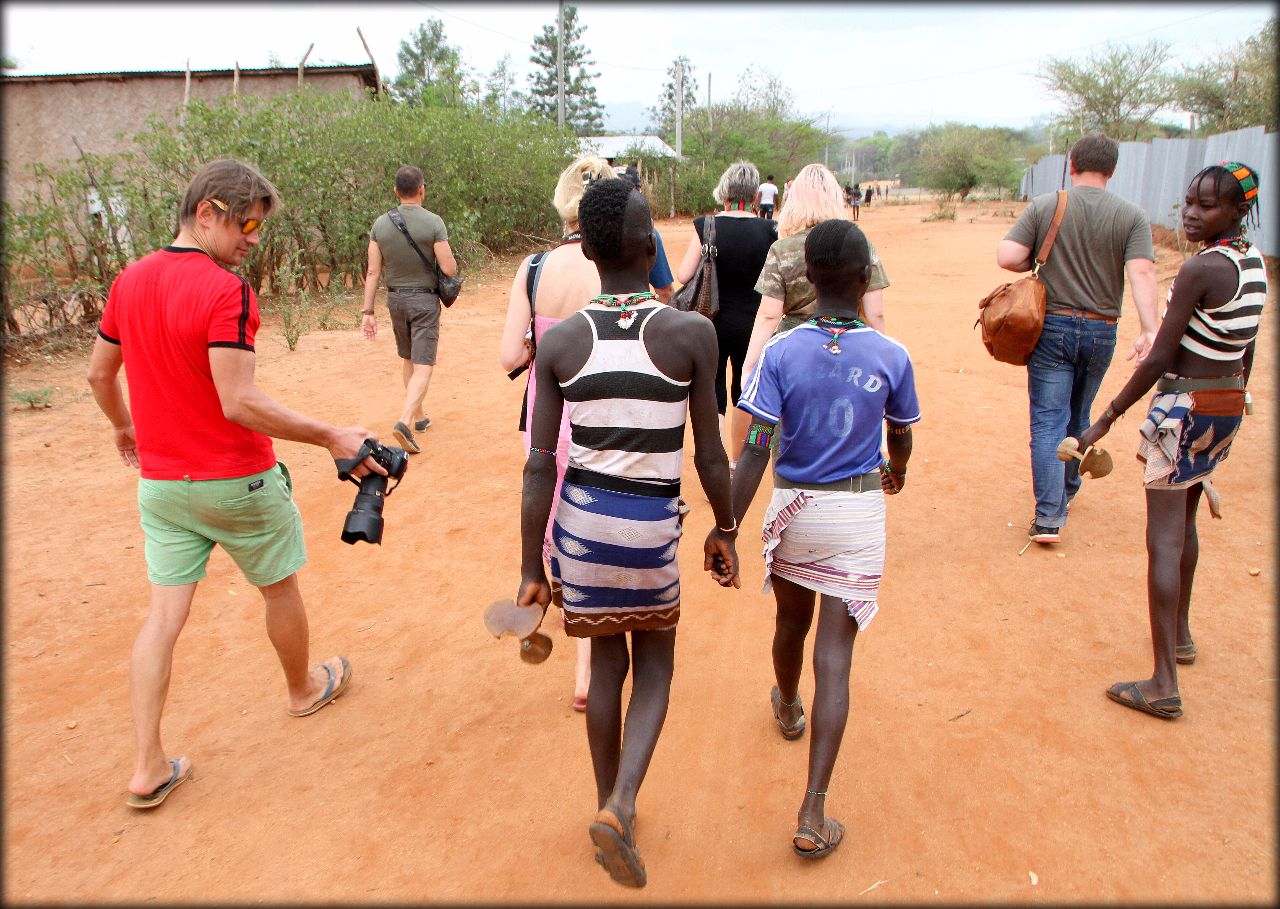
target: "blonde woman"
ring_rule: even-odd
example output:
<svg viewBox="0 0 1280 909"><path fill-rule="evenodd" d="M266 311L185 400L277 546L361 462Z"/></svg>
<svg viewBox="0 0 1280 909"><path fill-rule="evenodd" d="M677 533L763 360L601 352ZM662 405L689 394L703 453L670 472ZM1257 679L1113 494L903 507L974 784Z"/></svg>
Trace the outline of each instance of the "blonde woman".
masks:
<svg viewBox="0 0 1280 909"><path fill-rule="evenodd" d="M730 401L736 404L746 374L742 366L762 296L755 287L769 250L778 236L775 220L757 217L750 209L760 187L759 171L751 162L739 161L730 165L722 175L712 197L723 210L714 213L717 252L716 263L720 310L715 322L718 350L715 394L723 432L723 419ZM684 284L692 279L700 266L702 246L707 232L707 215L694 219L695 232L675 276ZM740 439L730 441L732 468L742 443ZM731 363L734 370L727 390L728 368Z"/></svg>
<svg viewBox="0 0 1280 909"><path fill-rule="evenodd" d="M849 218L844 193L833 173L821 164L806 165L790 182L778 227L779 238L769 250L755 289L762 295L743 363L743 375L750 376L765 344L775 333L796 327L815 315L816 291L805 274L804 243L811 228L825 220ZM877 252L869 237L871 276L862 302L861 315L867 325L883 333L886 329L883 314L883 291L889 284ZM735 408L731 444L731 460L737 461L751 417Z"/></svg>
<svg viewBox="0 0 1280 909"><path fill-rule="evenodd" d="M557 246L542 256L535 269L532 302L526 290L532 256L521 264L511 286L508 311L500 344L501 367L508 372L524 365L531 366L537 343L549 328L581 309L600 292L600 279L595 264L582 255L578 219L578 205L586 186L597 180L615 178L613 169L604 158L587 156L576 160L561 173L551 201L562 221L562 238ZM586 708L590 677L590 638L578 638L573 709L583 713ZM555 491L557 498L568 462L570 430L567 408L560 427L556 451L557 477ZM527 416L532 417L536 393L534 369L528 369ZM524 451L529 452L531 419L522 424ZM549 557L551 525L548 521L543 553ZM556 605L560 604L557 590Z"/></svg>

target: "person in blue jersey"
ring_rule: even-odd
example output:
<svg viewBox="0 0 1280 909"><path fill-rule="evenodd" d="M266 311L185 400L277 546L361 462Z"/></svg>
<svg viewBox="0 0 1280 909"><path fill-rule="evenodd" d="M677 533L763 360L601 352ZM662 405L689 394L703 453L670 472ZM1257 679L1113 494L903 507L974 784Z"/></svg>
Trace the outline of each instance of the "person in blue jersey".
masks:
<svg viewBox="0 0 1280 909"><path fill-rule="evenodd" d="M871 254L865 235L854 223L843 219L823 221L811 229L803 247L807 277L817 291L815 317L775 336L765 346L737 405L753 416L732 487L736 521L744 518L768 464L771 437L779 435L772 499L764 517L765 592L772 588L777 608L772 650L776 684L771 693L773 715L783 739L798 739L806 730L806 718L798 691L806 639L817 611L818 623L814 645L815 689L807 784L792 842L794 852L809 859L827 856L840 844L845 827L825 813L825 800L848 717L851 658L854 639L877 615L879 586L885 559L885 498L902 490L912 446L911 424L920 419L912 365L905 347L862 322L859 307L871 276ZM882 426L887 423L887 461L881 453Z"/></svg>
<svg viewBox="0 0 1280 909"><path fill-rule="evenodd" d="M542 558L543 536L556 494L555 446L564 410L570 423L569 463L557 498L552 532L551 573L559 585L568 635L593 638L586 722L597 792L597 813L589 830L600 863L621 885L644 887L648 875L634 838L637 793L650 763L667 711L674 665L675 632L680 610L680 580L676 555L684 511L680 483L686 418L692 420L696 469L719 526L705 545L704 566L722 586L738 586L728 462L718 432L715 390L716 337L710 320L664 306L648 288L656 246L648 205L628 180L602 178L587 187L578 206L582 253L598 267L601 291L585 307L545 331L534 362L538 387L522 499L522 580L516 603L526 606L551 603L551 587ZM622 689L630 669L633 678L623 737Z"/></svg>
<svg viewBox="0 0 1280 909"><path fill-rule="evenodd" d="M1218 497L1210 479L1216 467L1227 456L1246 411L1246 394L1268 282L1262 254L1246 235L1244 220L1252 213L1257 224L1258 175L1241 162L1223 162L1195 174L1186 192L1182 217L1186 239L1203 244L1201 250L1183 264L1170 287L1166 311L1149 353L1101 416L1077 439L1081 452L1104 436L1117 419L1156 386L1146 417L1140 428L1138 459L1143 462L1147 516L1148 608L1154 655L1154 671L1150 679L1116 682L1105 694L1123 706L1169 720L1183 715L1176 664L1193 664L1198 653L1189 628L1189 607L1199 551L1196 516L1202 491L1214 517L1220 517Z"/></svg>

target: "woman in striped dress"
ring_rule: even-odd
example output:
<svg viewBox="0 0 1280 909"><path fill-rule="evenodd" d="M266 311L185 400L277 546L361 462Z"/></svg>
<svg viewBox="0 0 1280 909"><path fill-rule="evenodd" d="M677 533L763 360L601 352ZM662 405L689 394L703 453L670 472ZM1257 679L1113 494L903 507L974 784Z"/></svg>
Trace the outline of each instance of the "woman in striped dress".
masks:
<svg viewBox="0 0 1280 909"><path fill-rule="evenodd" d="M1150 679L1116 683L1106 693L1116 703L1168 720L1183 714L1175 664L1193 664L1197 652L1189 627L1189 606L1199 547L1195 519L1202 490L1214 517L1220 517L1210 477L1218 463L1226 458L1246 408L1246 391L1267 284L1262 255L1245 235L1245 218L1257 218L1258 177L1252 168L1237 162L1225 162L1198 172L1187 189L1182 217L1187 239L1202 242L1202 250L1183 264L1170 288L1167 309L1152 348L1102 416L1079 437L1080 451L1102 438L1119 416L1155 386L1156 391L1140 431L1138 459L1143 461L1147 511L1148 595L1155 664Z"/></svg>

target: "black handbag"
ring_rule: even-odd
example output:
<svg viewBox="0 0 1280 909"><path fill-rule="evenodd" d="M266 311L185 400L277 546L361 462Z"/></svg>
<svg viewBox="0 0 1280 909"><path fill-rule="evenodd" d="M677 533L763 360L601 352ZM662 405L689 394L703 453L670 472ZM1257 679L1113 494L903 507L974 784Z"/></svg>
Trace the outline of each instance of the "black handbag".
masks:
<svg viewBox="0 0 1280 909"><path fill-rule="evenodd" d="M459 296L462 286L462 279L459 275L450 276L444 275L436 262L429 260L411 236L403 219L398 209L392 209L388 214L389 219L402 233L427 268L434 271L437 282L436 294L445 307L451 306Z"/></svg>
<svg viewBox="0 0 1280 909"><path fill-rule="evenodd" d="M695 311L713 321L719 313L718 284L715 265L717 253L715 242L715 215L707 215L704 221L706 237L702 247L702 257L698 270L689 282L681 287L671 298L671 305L675 308L684 311Z"/></svg>

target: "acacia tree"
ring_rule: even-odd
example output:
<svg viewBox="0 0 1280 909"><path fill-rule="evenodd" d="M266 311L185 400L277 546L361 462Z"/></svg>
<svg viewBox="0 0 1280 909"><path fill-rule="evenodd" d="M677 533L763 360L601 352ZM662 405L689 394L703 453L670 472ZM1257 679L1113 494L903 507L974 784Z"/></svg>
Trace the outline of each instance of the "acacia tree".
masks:
<svg viewBox="0 0 1280 909"><path fill-rule="evenodd" d="M678 107L680 77L678 73L679 66L683 63L683 110L686 117L697 107L698 85L693 66L686 55L680 55L667 69L667 78L656 106L648 110L659 134L668 142L673 141L674 131Z"/></svg>
<svg viewBox="0 0 1280 909"><path fill-rule="evenodd" d="M1074 125L1076 134L1100 131L1117 140L1137 140L1150 131L1152 119L1174 101L1173 81L1164 68L1170 58L1169 44L1154 40L1142 46L1126 46L1109 43L1100 51L1081 60L1051 57L1042 66L1038 76L1052 94L1058 97L1066 107L1064 120Z"/></svg>
<svg viewBox="0 0 1280 909"><path fill-rule="evenodd" d="M985 129L955 122L927 129L920 139L919 152L919 179L922 186L941 192L946 199L956 196L963 201L971 191L983 186L1004 190L1016 190L1022 170L1016 159L1017 150L1015 142L1007 130L1000 128Z"/></svg>
<svg viewBox="0 0 1280 909"><path fill-rule="evenodd" d="M1277 130L1276 56L1277 52L1277 19L1271 19L1262 30L1211 61L1184 69L1175 81L1178 101L1182 108L1195 116L1197 130L1204 135L1260 125L1270 132Z"/></svg>
<svg viewBox="0 0 1280 909"><path fill-rule="evenodd" d="M594 64L581 40L586 27L578 23L576 6L564 6L564 46L563 50L565 122L578 136L597 135L603 131L603 107L598 101L593 80L600 74L587 71ZM530 111L540 117L554 121L558 119L557 68L557 28L554 23L543 27L542 33L535 37L530 61L535 67L528 77Z"/></svg>
<svg viewBox="0 0 1280 909"><path fill-rule="evenodd" d="M391 86L392 95L396 100L413 105L455 107L464 107L478 95L478 87L468 68L463 62L460 51L446 42L443 26L439 19L433 18L417 27L408 40L402 40L397 55L399 72Z"/></svg>

